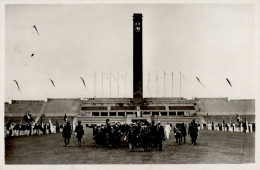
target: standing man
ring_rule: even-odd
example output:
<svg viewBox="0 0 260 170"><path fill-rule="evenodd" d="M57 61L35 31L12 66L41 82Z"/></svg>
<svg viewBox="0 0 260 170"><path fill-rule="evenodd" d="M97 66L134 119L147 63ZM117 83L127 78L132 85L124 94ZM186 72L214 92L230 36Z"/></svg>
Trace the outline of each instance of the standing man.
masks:
<svg viewBox="0 0 260 170"><path fill-rule="evenodd" d="M66 124L63 129L62 134L64 138L64 141L65 147L68 146L69 146L71 135L72 131L70 123L70 121L67 121Z"/></svg>
<svg viewBox="0 0 260 170"><path fill-rule="evenodd" d="M134 123L131 122L130 124L130 128L127 135L128 141L130 152L133 152L134 150L134 146L138 145L137 144L137 137L138 133L137 132L137 128L134 124Z"/></svg>
<svg viewBox="0 0 260 170"><path fill-rule="evenodd" d="M188 131L189 136L190 134L192 145L198 144L196 142L198 134L198 127L196 123L195 124L195 120L194 118L190 124Z"/></svg>
<svg viewBox="0 0 260 170"><path fill-rule="evenodd" d="M78 121L78 124L75 129L76 137L78 140L78 144L80 148L81 146L81 140L84 134L84 130L82 124L81 126L81 121Z"/></svg>
<svg viewBox="0 0 260 170"><path fill-rule="evenodd" d="M171 127L169 123L167 121L167 124L165 126L165 130L166 138L169 139L170 131L171 131Z"/></svg>
<svg viewBox="0 0 260 170"><path fill-rule="evenodd" d="M181 131L180 124L178 123L177 123L175 128L174 126L174 134L176 139L176 143L179 145L181 145L182 134Z"/></svg>
<svg viewBox="0 0 260 170"><path fill-rule="evenodd" d="M155 146L157 150L158 145L159 145L159 149L161 152L162 148L162 143L164 139L165 141L165 137L163 125L162 127L160 122L161 121L159 121L157 126L155 138L156 142L156 146Z"/></svg>
<svg viewBox="0 0 260 170"><path fill-rule="evenodd" d="M151 123L150 128L151 142L152 140L153 147L156 147L156 138L155 140L156 133L156 129L157 127L154 121L154 119Z"/></svg>
<svg viewBox="0 0 260 170"><path fill-rule="evenodd" d="M182 123L181 126L181 134L183 138L183 143L186 143L186 137L187 133L186 132L186 128L184 123Z"/></svg>

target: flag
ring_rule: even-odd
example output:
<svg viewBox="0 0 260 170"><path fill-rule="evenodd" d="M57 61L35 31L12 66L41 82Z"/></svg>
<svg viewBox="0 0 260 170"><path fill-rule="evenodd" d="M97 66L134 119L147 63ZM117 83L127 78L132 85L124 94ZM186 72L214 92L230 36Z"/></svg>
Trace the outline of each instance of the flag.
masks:
<svg viewBox="0 0 260 170"><path fill-rule="evenodd" d="M32 122L34 122L34 120L31 115L27 112L24 116L23 119L25 121L29 124L31 125Z"/></svg>
<svg viewBox="0 0 260 170"><path fill-rule="evenodd" d="M80 77L82 81L84 86L85 86L85 89L87 89L86 86L84 79L81 77Z"/></svg>
<svg viewBox="0 0 260 170"><path fill-rule="evenodd" d="M6 125L6 129L9 130L10 127L12 122L12 119L10 119Z"/></svg>
<svg viewBox="0 0 260 170"><path fill-rule="evenodd" d="M49 123L50 131L52 134L53 130L52 123L50 118L49 119Z"/></svg>
<svg viewBox="0 0 260 170"><path fill-rule="evenodd" d="M52 79L49 79L54 87L55 89L55 85Z"/></svg>
<svg viewBox="0 0 260 170"><path fill-rule="evenodd" d="M35 120L35 124L37 124L38 120L39 122L40 117L39 115Z"/></svg>
<svg viewBox="0 0 260 170"><path fill-rule="evenodd" d="M21 92L18 82L16 80L12 80L15 81L16 84L20 92L21 94Z"/></svg>
<svg viewBox="0 0 260 170"><path fill-rule="evenodd" d="M231 83L227 77L226 79L227 81L231 87L232 87Z"/></svg>
<svg viewBox="0 0 260 170"><path fill-rule="evenodd" d="M59 125L57 119L56 121L56 132L60 132L60 130Z"/></svg>
<svg viewBox="0 0 260 170"><path fill-rule="evenodd" d="M43 129L43 116L41 114L40 121L41 126Z"/></svg>
<svg viewBox="0 0 260 170"><path fill-rule="evenodd" d="M198 77L196 77L196 78L201 85L205 88L204 84L202 84L202 83Z"/></svg>
<svg viewBox="0 0 260 170"><path fill-rule="evenodd" d="M34 122L35 122L35 121L31 115L31 113L30 115L28 111L28 113L29 119Z"/></svg>
<svg viewBox="0 0 260 170"><path fill-rule="evenodd" d="M64 121L66 124L67 117L65 113L64 117Z"/></svg>

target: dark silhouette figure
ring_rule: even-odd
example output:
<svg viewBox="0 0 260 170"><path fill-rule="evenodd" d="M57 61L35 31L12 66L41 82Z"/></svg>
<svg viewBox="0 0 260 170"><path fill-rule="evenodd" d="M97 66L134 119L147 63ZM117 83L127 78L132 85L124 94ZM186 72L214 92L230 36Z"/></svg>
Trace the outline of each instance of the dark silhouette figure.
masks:
<svg viewBox="0 0 260 170"><path fill-rule="evenodd" d="M84 130L82 124L81 126L81 121L78 121L78 124L75 129L76 135L77 140L78 138L78 146L81 147L81 140L84 134Z"/></svg>
<svg viewBox="0 0 260 170"><path fill-rule="evenodd" d="M71 135L72 131L71 126L69 121L67 121L65 127L63 129L62 133L64 140L65 147L68 146L69 146Z"/></svg>

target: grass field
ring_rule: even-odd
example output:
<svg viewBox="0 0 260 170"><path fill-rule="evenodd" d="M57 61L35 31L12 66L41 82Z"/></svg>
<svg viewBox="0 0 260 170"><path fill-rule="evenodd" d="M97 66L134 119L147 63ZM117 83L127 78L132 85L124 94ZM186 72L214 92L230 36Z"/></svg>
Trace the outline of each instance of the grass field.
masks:
<svg viewBox="0 0 260 170"><path fill-rule="evenodd" d="M72 136L70 147L64 147L63 139L60 133L47 135L24 137L12 137L5 140L5 163L8 164L203 164L220 164L243 163L255 163L255 134L223 132L219 131L211 131L201 130L198 137L198 145L191 145L190 141L190 137L187 136L187 144L177 145L173 136L173 132L171 132L170 138L163 143L163 151L156 151L154 148L147 152L143 152L141 148L136 148L136 152L129 152L129 151L126 145L119 148L114 148L110 149L106 148L97 148L92 137L92 129L85 129L85 135L82 140L82 147L77 147L77 142L75 136Z"/></svg>

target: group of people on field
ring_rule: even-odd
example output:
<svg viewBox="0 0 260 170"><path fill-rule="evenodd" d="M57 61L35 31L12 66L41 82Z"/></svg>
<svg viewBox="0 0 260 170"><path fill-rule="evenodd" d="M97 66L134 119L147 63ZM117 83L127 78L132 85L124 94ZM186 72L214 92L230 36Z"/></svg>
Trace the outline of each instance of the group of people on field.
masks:
<svg viewBox="0 0 260 170"><path fill-rule="evenodd" d="M160 122L155 123L153 120L150 124L148 121L141 121L128 123L124 123L116 122L110 123L108 118L105 124L95 125L89 126L87 123L86 127L93 128L93 138L98 147L103 147L116 148L120 147L123 143L128 145L130 151L134 151L134 148L138 147L142 147L145 152L150 148L154 148L162 150L162 142L169 138L171 130L174 132L174 136L177 144L186 143L186 138L187 134L186 129L186 125L183 123L179 124L177 123L173 128L172 124L167 123L165 126L162 126ZM56 127L54 131L50 128L52 124L34 124L30 123L26 124L15 124L10 121L5 126L6 136L16 136L40 134L48 134L52 133L61 132L64 139L64 147L69 146L73 130L72 126L69 120L65 117L64 119L65 123L60 125ZM196 144L196 140L198 135L198 126L195 122L195 119L188 125L188 134L190 135L192 144ZM77 139L78 145L81 148L81 140L84 134L84 129L79 120L75 128L75 135Z"/></svg>
<svg viewBox="0 0 260 170"><path fill-rule="evenodd" d="M112 123L110 124L108 119L105 124L98 125L94 125L93 128L93 138L95 141L97 145L97 147L120 147L120 146L123 142L127 142L129 147L130 151L134 151L134 148L140 146L142 147L144 151L147 151L149 147L153 147L157 149L162 150L162 143L164 139L165 141L165 135L164 128L159 121L156 125L154 121L150 122L152 123L144 122L132 122L128 124L126 123L122 124L118 122Z"/></svg>
<svg viewBox="0 0 260 170"><path fill-rule="evenodd" d="M255 123L250 122L245 119L243 120L239 117L241 116L237 116L237 120L236 122L232 122L230 119L230 122L226 122L223 120L220 124L219 122L209 121L207 119L207 123L200 124L199 127L201 129L212 130L221 131L236 132L240 132L251 133L255 132Z"/></svg>
<svg viewBox="0 0 260 170"><path fill-rule="evenodd" d="M121 143L127 142L129 147L130 151L134 151L134 147L142 147L145 152L150 148L154 148L162 150L162 143L167 139L169 139L169 135L172 127L172 125L168 123L163 127L159 121L157 124L153 121L151 123L147 122L132 122L129 124L125 123L123 124L116 122L110 124L107 120L105 124L97 125L92 126L93 130L93 137L98 147L120 147ZM173 129L174 135L176 139L176 144L182 144L182 137L185 144L186 142L186 136L187 134L185 126L183 122L182 124L177 124ZM198 133L198 127L194 119L189 125L188 129L188 133L191 138L192 144L196 144Z"/></svg>
<svg viewBox="0 0 260 170"><path fill-rule="evenodd" d="M176 139L176 143L180 145L183 143L186 143L186 135L187 137L186 125L183 123L177 123L176 126L175 125L173 132L174 130L174 135ZM197 144L196 141L197 141L197 137L199 132L198 131L198 124L194 122L196 121L194 120L192 120L192 122L188 124L188 135L190 135L191 139L192 146L193 145Z"/></svg>
<svg viewBox="0 0 260 170"><path fill-rule="evenodd" d="M4 127L5 133L5 137L18 136L29 136L34 135L49 134L59 132L60 128L59 125L52 125L51 121L49 118L49 123L45 123L45 125L42 120L42 115L40 123L37 123L38 121L40 118L38 118L38 120L34 120L29 112L30 111L27 111L21 120L20 123L15 123L12 118L6 123Z"/></svg>
<svg viewBox="0 0 260 170"><path fill-rule="evenodd" d="M51 129L51 125L49 124L36 124L32 125L27 123L28 124L17 123L13 123L13 121L10 125L8 124L5 125L5 137L16 136L27 136L36 135L47 134L56 133L56 129L57 128L53 128L54 130Z"/></svg>

